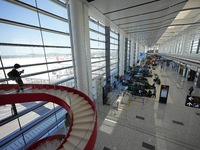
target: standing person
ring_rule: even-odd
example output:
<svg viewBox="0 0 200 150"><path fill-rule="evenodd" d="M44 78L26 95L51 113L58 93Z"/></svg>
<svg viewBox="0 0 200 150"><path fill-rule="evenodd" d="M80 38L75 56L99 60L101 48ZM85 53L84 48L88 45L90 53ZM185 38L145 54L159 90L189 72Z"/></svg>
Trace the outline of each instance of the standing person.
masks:
<svg viewBox="0 0 200 150"><path fill-rule="evenodd" d="M161 64L161 71L163 67L163 64Z"/></svg>
<svg viewBox="0 0 200 150"><path fill-rule="evenodd" d="M156 98L156 87L153 89L152 98Z"/></svg>
<svg viewBox="0 0 200 150"><path fill-rule="evenodd" d="M150 89L148 92L148 97L152 97L152 91Z"/></svg>
<svg viewBox="0 0 200 150"><path fill-rule="evenodd" d="M19 86L17 92L17 94L20 90L23 91L24 87L23 88L24 85L20 75L25 72L23 71L25 70L20 71L16 70L19 69L21 66L19 64L15 64L12 70L7 74L10 79L15 80L15 81L18 85Z"/></svg>
<svg viewBox="0 0 200 150"><path fill-rule="evenodd" d="M162 63L160 67L160 72L162 72L162 67L163 69Z"/></svg>
<svg viewBox="0 0 200 150"><path fill-rule="evenodd" d="M194 90L194 87L192 85L189 89L189 95L191 95Z"/></svg>
<svg viewBox="0 0 200 150"><path fill-rule="evenodd" d="M115 80L113 84L115 90L116 87L117 89L117 85Z"/></svg>

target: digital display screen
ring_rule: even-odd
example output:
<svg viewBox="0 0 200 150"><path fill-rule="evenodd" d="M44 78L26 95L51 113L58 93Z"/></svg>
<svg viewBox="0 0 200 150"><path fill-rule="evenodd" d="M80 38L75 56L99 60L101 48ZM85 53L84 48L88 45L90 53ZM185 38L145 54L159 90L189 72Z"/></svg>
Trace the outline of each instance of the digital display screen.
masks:
<svg viewBox="0 0 200 150"><path fill-rule="evenodd" d="M167 98L167 92L169 92L165 89L162 89L161 93L161 97L166 98Z"/></svg>

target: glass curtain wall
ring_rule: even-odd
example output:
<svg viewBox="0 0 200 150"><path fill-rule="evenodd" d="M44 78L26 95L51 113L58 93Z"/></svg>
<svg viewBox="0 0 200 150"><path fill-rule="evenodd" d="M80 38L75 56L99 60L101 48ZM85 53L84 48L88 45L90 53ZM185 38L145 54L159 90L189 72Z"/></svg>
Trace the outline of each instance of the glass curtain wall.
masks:
<svg viewBox="0 0 200 150"><path fill-rule="evenodd" d="M23 75L22 75L24 83L36 83L43 84L47 83L54 84L60 84L73 87L73 81L74 73L73 68L71 46L69 30L68 17L66 5L65 3L60 1L40 0L33 0L27 1L20 0L22 1L0 1L0 7L1 11L0 16L0 31L1 29L0 44L1 67L0 74L0 83L6 83L7 74L11 69L15 63L19 63L25 71ZM9 80L8 83L15 83Z"/></svg>
<svg viewBox="0 0 200 150"><path fill-rule="evenodd" d="M195 56L195 54L199 54L200 43L200 30L199 26L191 26L186 29L181 33L173 38L169 41L164 44L160 47L160 51L168 53L183 54L188 54L192 56ZM169 50L167 51L163 51L168 48L169 46Z"/></svg>
<svg viewBox="0 0 200 150"><path fill-rule="evenodd" d="M199 37L195 37L193 41L192 40L192 44L191 48L190 53L194 54L198 53L199 49Z"/></svg>
<svg viewBox="0 0 200 150"><path fill-rule="evenodd" d="M118 56L119 58L118 54L119 40L118 33L111 29L110 32L110 62L111 78L111 83L115 82L112 80L116 79L114 77L117 75L118 71Z"/></svg>
<svg viewBox="0 0 200 150"><path fill-rule="evenodd" d="M16 1L0 1L0 29L1 33L0 40L0 84L16 84L15 82L8 79L7 74L13 67L14 63L19 63L25 71L22 75L22 79L25 84L31 83L36 84L60 84L73 87L73 83L74 73L73 68L71 46L69 30L67 7L66 6L65 1L37 0L20 0ZM65 109L60 109L57 104L45 102L31 102L29 103L21 103L10 105L1 106L0 124L4 124L0 128L2 132L0 139L2 139L16 131L22 130L32 123L36 123L38 118L44 117L44 115L52 115L51 121L56 122L59 117L63 117L66 113ZM21 114L26 111L30 111L29 112L19 117L18 120L13 117L13 120L5 124L4 122L7 118ZM46 128L48 132L52 127L50 129ZM17 111L14 112L14 107ZM24 146L25 142L21 144ZM9 128L9 130L5 130Z"/></svg>
<svg viewBox="0 0 200 150"><path fill-rule="evenodd" d="M101 75L105 76L105 72L106 70L105 65L106 67L105 49L105 26L93 18L90 17L89 19L90 37L90 48L91 54L92 78L94 78L100 75Z"/></svg>

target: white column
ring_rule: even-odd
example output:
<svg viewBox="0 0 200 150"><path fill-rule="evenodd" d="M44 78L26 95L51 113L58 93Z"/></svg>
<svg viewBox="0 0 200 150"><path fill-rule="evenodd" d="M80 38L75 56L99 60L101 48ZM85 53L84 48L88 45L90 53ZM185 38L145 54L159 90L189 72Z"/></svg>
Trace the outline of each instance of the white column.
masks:
<svg viewBox="0 0 200 150"><path fill-rule="evenodd" d="M124 68L125 70L124 66L125 62L124 63L125 59L125 34L126 33L122 32L120 34L120 43L119 56L119 60L120 58L119 63L119 75L124 75Z"/></svg>
<svg viewBox="0 0 200 150"><path fill-rule="evenodd" d="M130 56L130 66L132 67L134 63L133 61L134 55L134 41L135 40L131 39L131 43Z"/></svg>
<svg viewBox="0 0 200 150"><path fill-rule="evenodd" d="M71 21L72 37L72 41L74 53L75 67L77 85L77 89L81 91L90 96L91 96L92 86L91 67L90 47L89 40L89 30L88 13L88 9L86 5L82 2L78 0L70 0L69 5L70 3L70 17Z"/></svg>
<svg viewBox="0 0 200 150"><path fill-rule="evenodd" d="M136 49L135 62L136 66L137 64L139 53L139 44L140 43L136 42Z"/></svg>

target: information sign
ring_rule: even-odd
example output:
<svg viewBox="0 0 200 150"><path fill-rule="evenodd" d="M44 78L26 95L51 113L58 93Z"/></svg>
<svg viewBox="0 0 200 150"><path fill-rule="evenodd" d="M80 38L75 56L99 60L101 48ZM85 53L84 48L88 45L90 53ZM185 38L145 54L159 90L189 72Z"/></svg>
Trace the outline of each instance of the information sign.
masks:
<svg viewBox="0 0 200 150"><path fill-rule="evenodd" d="M200 97L187 95L186 99L185 106L191 107L200 108Z"/></svg>
<svg viewBox="0 0 200 150"><path fill-rule="evenodd" d="M161 103L165 103L166 105L168 96L169 90L169 86L167 85L161 85L160 94L159 102Z"/></svg>

